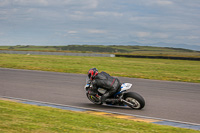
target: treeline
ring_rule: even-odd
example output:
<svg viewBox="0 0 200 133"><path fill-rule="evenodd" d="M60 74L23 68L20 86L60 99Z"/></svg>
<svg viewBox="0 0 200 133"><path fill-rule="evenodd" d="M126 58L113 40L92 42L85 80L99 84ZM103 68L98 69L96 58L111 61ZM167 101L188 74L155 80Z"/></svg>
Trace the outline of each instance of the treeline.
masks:
<svg viewBox="0 0 200 133"><path fill-rule="evenodd" d="M91 45L93 46L87 45L69 45L67 46L60 46L61 51L62 50L73 51L82 51L95 52L99 52L103 53L104 52L109 53L113 53L118 52L122 53L131 52L123 49L115 48L114 48L110 46L99 46Z"/></svg>
<svg viewBox="0 0 200 133"><path fill-rule="evenodd" d="M6 49L15 50L47 50L64 51L73 51L90 52L108 53L129 53L141 51L142 52L146 51L155 52L194 52L193 50L179 48L161 47L142 46L132 46L114 45L75 45L57 46L42 46L24 45L19 45L15 46L11 46ZM195 51L195 52L199 52L200 51Z"/></svg>
<svg viewBox="0 0 200 133"><path fill-rule="evenodd" d="M117 53L129 53L139 51L149 51L156 52L154 51L167 52L195 52L192 50L180 48L161 47L144 46L131 46L115 45L107 45L109 46L101 45L68 45L66 46L54 46L57 50L61 50L66 51L64 50L71 51L81 51L96 52Z"/></svg>
<svg viewBox="0 0 200 133"><path fill-rule="evenodd" d="M182 57L168 56L149 56L135 55L129 55L115 54L115 57L119 57L134 58L144 58L159 59L167 59L182 60L191 60L200 61L200 58L196 57Z"/></svg>

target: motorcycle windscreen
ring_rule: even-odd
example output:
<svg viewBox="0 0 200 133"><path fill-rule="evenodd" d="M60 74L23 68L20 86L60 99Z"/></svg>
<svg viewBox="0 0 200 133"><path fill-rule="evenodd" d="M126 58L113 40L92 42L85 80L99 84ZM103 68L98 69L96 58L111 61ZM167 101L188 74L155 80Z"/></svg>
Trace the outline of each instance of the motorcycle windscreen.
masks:
<svg viewBox="0 0 200 133"><path fill-rule="evenodd" d="M86 78L86 85L88 83L89 79L88 75Z"/></svg>

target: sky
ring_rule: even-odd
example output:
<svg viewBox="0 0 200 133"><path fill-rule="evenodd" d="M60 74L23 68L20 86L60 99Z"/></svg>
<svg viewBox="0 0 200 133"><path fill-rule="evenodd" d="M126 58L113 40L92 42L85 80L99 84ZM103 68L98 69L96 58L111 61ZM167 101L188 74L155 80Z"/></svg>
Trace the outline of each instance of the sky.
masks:
<svg viewBox="0 0 200 133"><path fill-rule="evenodd" d="M152 44L161 42L175 44L183 44L196 45L200 46L200 0L0 0L0 45L59 45L82 44L125 44L129 42L136 42L146 44Z"/></svg>

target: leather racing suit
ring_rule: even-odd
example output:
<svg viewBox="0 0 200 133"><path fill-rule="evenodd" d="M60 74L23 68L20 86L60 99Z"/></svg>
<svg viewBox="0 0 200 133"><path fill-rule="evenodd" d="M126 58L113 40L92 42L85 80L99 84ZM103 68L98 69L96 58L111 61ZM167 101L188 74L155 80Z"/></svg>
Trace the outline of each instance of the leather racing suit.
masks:
<svg viewBox="0 0 200 133"><path fill-rule="evenodd" d="M108 98L117 92L120 91L121 87L121 83L120 83L119 79L111 76L107 73L106 72L102 72L100 73L96 76L94 80L91 81L91 82L93 86L92 90L95 94L96 93L98 88L103 88L107 90L105 94L102 95L101 100L102 103Z"/></svg>

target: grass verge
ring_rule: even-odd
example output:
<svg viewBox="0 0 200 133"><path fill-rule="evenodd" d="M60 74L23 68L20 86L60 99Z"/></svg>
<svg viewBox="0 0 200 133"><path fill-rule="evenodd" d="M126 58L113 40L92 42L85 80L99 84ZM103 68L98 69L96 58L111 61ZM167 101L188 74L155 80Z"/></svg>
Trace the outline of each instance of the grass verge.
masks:
<svg viewBox="0 0 200 133"><path fill-rule="evenodd" d="M178 128L167 126L163 126L154 124L121 119L103 116L96 116L91 114L87 114L83 112L76 112L64 110L48 107L42 107L31 105L19 103L8 101L0 100L0 132L11 133L37 133L42 132L40 133L71 132L77 133L84 132L94 132L99 133L97 132L121 133L125 132L140 133L180 133L178 132L185 133L199 133L199 131L192 130L188 129Z"/></svg>
<svg viewBox="0 0 200 133"><path fill-rule="evenodd" d="M86 74L90 68L95 67L99 69L99 71L105 71L109 73L114 76L118 76L134 78L154 79L159 80L179 81L188 82L193 82L200 83L200 68L199 70L200 62L198 61L175 60L161 59L155 59L123 58L115 57L117 58L105 57L91 57L71 56L67 56L45 55L30 55L8 54L0 54L0 67L5 68L25 69L34 70L51 71L56 72L75 73Z"/></svg>

